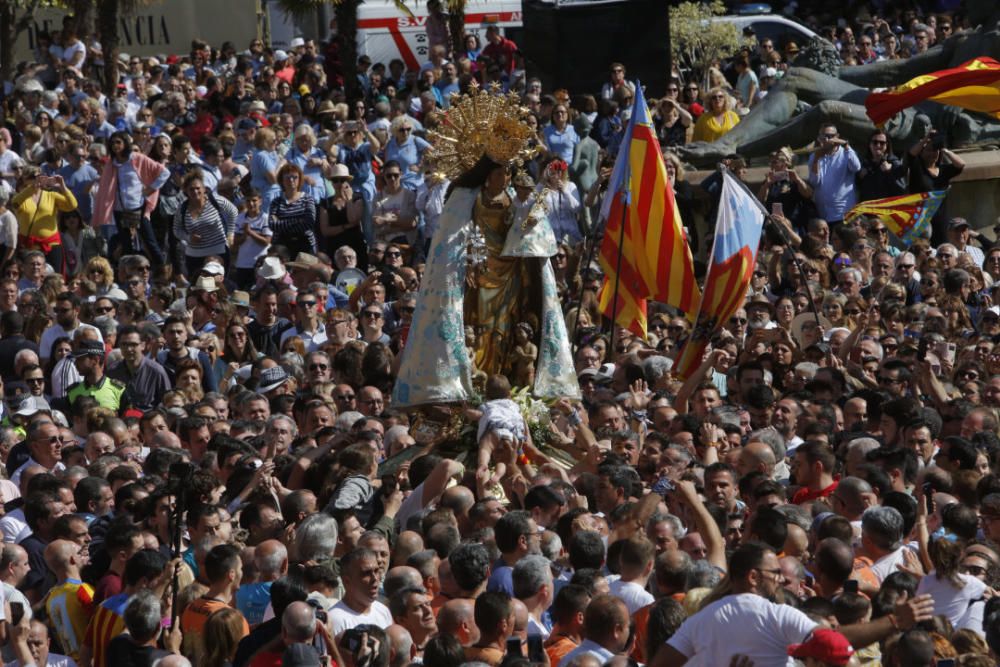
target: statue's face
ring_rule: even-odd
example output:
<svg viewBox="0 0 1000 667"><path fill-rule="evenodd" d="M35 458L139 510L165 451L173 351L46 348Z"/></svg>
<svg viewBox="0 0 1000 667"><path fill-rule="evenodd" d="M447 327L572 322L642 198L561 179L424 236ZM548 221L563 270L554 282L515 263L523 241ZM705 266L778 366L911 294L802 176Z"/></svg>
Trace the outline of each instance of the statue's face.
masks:
<svg viewBox="0 0 1000 667"><path fill-rule="evenodd" d="M496 192L504 189L507 187L509 180L509 174L506 168L501 166L493 170L489 175L486 182L488 188Z"/></svg>

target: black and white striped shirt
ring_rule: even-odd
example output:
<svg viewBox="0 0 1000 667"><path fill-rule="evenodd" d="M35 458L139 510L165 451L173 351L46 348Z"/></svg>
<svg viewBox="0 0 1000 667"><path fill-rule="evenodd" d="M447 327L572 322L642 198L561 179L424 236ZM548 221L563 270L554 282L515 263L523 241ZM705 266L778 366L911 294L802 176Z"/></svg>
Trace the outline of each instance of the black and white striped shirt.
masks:
<svg viewBox="0 0 1000 667"><path fill-rule="evenodd" d="M273 232L272 243L276 245L299 246L304 239L315 253L317 247L315 231L317 224L317 210L315 200L309 194L302 194L295 202L289 202L283 195L272 200L269 218L269 224Z"/></svg>
<svg viewBox="0 0 1000 667"><path fill-rule="evenodd" d="M174 217L174 234L186 244L185 254L192 257L203 257L224 254L227 248L227 237L233 234L238 210L234 205L223 197L206 195L206 201L200 213L196 218L192 218L189 205L181 205ZM193 242L190 237L197 233L200 237L197 242Z"/></svg>

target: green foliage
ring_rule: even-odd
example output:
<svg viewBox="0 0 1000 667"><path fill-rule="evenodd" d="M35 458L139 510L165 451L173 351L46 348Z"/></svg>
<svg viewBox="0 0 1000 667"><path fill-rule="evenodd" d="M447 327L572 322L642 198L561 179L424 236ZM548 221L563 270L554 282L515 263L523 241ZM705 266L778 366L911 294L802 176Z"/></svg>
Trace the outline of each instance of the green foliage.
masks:
<svg viewBox="0 0 1000 667"><path fill-rule="evenodd" d="M708 2L684 2L670 8L670 34L673 60L681 70L690 70L701 74L715 62L735 54L742 45L742 36L735 24L718 21L711 21L712 17L725 14L725 6L722 0L712 0Z"/></svg>

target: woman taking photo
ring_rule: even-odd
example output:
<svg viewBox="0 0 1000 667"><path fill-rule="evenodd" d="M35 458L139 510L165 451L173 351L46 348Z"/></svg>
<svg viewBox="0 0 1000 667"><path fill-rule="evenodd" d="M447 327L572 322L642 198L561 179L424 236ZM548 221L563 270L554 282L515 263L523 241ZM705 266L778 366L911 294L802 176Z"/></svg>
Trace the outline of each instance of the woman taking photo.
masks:
<svg viewBox="0 0 1000 667"><path fill-rule="evenodd" d="M303 173L297 165L287 162L278 170L278 182L281 187L281 194L272 201L268 222L273 234L271 241L273 245L287 247L293 257L298 253L307 253L315 255L317 251L316 235L317 223L317 211L316 202L312 196L303 192Z"/></svg>
<svg viewBox="0 0 1000 667"><path fill-rule="evenodd" d="M276 151L277 139L274 129L266 127L257 130L253 140L255 149L251 158L249 166L251 178L250 184L262 194L262 210L268 211L273 200L280 194L281 190L278 178L278 170L285 162Z"/></svg>
<svg viewBox="0 0 1000 667"><path fill-rule="evenodd" d="M364 210L364 203L362 195L354 192L351 177L346 166L339 164L333 167L331 177L333 195L325 201L319 212L319 226L322 237L322 247L329 256L334 257L339 249L346 245L355 251L358 265L363 271L367 271L367 247L361 227Z"/></svg>
<svg viewBox="0 0 1000 667"><path fill-rule="evenodd" d="M810 204L813 194L813 187L799 176L794 168L794 157L790 147L783 147L770 154L770 169L758 192L758 197L769 211L779 213L789 220L798 231L804 230L808 219L812 216L813 208ZM774 211L777 205L779 211Z"/></svg>
<svg viewBox="0 0 1000 667"><path fill-rule="evenodd" d="M888 135L882 130L876 130L869 138L868 149L861 161L861 168L857 175L858 201L863 201L901 195L906 192L907 180L907 169L903 162L893 154Z"/></svg>
<svg viewBox="0 0 1000 667"><path fill-rule="evenodd" d="M653 118L657 133L657 137L662 147L682 146L687 142L687 133L693 122L692 115L674 99L666 97L660 101Z"/></svg>
<svg viewBox="0 0 1000 667"><path fill-rule="evenodd" d="M229 249L232 245L235 221L238 214L236 207L226 199L212 195L205 187L201 170L195 170L185 176L183 182L183 190L187 200L178 210L174 217L173 230L177 238L186 242L185 261L186 275L193 279L200 274L207 257L218 254L223 260L223 266L229 266Z"/></svg>
<svg viewBox="0 0 1000 667"><path fill-rule="evenodd" d="M18 222L18 246L24 250L41 250L45 255L47 263L61 273L65 271L64 255L59 232L57 212L68 212L77 208L77 200L59 175L48 177L42 176L36 168L30 167L25 169L19 181L20 190L11 199L10 204Z"/></svg>
<svg viewBox="0 0 1000 667"><path fill-rule="evenodd" d="M393 120L391 127L391 136L385 148L385 162L395 161L399 163L402 173L402 186L412 190L416 190L421 181L420 163L430 144L422 138L413 136L413 126L408 116L400 116Z"/></svg>
<svg viewBox="0 0 1000 667"><path fill-rule="evenodd" d="M935 130L930 130L929 134L911 148L908 156L909 178L908 190L912 194L946 189L952 179L964 171L965 163L961 158L947 148L946 137ZM932 236L931 241L935 246L945 241L945 228L949 217L947 213L947 198L946 196L931 221Z"/></svg>
<svg viewBox="0 0 1000 667"><path fill-rule="evenodd" d="M338 163L346 166L353 178L352 185L354 191L361 194L364 204L363 231L367 242L373 241L373 232L371 220L373 204L376 192L375 177L371 167L373 158L382 146L363 121L347 121L343 126L337 158Z"/></svg>
<svg viewBox="0 0 1000 667"><path fill-rule="evenodd" d="M740 118L732 109L733 99L720 87L713 87L709 93L707 110L697 119L692 137L693 141L713 142L722 137L740 122Z"/></svg>

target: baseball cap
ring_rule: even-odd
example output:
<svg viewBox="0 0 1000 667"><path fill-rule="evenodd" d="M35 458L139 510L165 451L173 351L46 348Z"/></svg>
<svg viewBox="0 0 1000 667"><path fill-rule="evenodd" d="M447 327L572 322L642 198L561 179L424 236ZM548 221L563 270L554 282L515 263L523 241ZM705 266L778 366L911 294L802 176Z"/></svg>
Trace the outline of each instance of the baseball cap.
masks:
<svg viewBox="0 0 1000 667"><path fill-rule="evenodd" d="M29 396L23 399L15 413L16 415L29 417L39 412L45 412L52 411L47 401L43 398L35 396Z"/></svg>
<svg viewBox="0 0 1000 667"><path fill-rule="evenodd" d="M847 665L854 652L853 648L845 636L837 631L826 629L816 629L806 641L800 644L790 645L787 650L788 655L797 658L814 658L830 665Z"/></svg>
<svg viewBox="0 0 1000 667"><path fill-rule="evenodd" d="M948 223L948 229L955 229L959 228L963 226L970 227L970 225L966 219L961 217L956 217L951 219Z"/></svg>
<svg viewBox="0 0 1000 667"><path fill-rule="evenodd" d="M77 348L73 353L74 359L91 355L104 357L105 351L105 345L100 341L84 339L77 342Z"/></svg>

